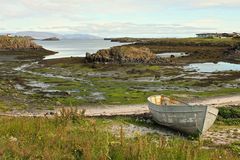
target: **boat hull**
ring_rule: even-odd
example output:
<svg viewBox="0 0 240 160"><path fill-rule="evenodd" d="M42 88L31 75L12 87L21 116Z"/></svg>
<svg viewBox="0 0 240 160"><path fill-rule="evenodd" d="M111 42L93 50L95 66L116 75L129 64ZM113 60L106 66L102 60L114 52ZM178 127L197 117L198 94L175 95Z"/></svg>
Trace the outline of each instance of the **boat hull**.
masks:
<svg viewBox="0 0 240 160"><path fill-rule="evenodd" d="M175 129L188 134L201 134L207 131L213 124L216 119L218 113L218 109L208 106L197 106L181 105L165 106L157 105L153 103L149 102L149 108L154 120L158 123L165 126Z"/></svg>

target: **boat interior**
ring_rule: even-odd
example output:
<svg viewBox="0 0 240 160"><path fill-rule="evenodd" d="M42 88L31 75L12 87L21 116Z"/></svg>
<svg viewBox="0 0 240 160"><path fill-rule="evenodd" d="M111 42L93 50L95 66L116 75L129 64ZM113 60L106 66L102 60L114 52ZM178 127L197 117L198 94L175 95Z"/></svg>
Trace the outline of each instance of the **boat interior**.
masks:
<svg viewBox="0 0 240 160"><path fill-rule="evenodd" d="M164 106L170 105L174 105L181 104L181 102L179 102L173 99L166 97L162 95L154 95L156 96L152 96L148 98L149 101L154 104Z"/></svg>

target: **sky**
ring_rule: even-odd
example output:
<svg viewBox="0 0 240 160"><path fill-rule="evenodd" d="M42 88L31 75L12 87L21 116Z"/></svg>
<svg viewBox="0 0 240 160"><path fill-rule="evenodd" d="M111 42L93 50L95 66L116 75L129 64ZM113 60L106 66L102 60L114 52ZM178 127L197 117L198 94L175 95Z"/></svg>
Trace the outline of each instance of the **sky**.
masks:
<svg viewBox="0 0 240 160"><path fill-rule="evenodd" d="M0 0L1 9L0 10L0 32L39 31L44 31L65 34L75 33L84 34L92 34L97 36L106 37L178 37L193 36L197 33L206 32L240 32L240 0Z"/></svg>

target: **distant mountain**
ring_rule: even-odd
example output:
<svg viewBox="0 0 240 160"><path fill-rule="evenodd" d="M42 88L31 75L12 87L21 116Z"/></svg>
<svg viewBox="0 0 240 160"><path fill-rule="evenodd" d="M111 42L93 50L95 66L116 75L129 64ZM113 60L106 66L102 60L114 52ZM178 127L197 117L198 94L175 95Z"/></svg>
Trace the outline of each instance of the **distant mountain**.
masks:
<svg viewBox="0 0 240 160"><path fill-rule="evenodd" d="M30 31L27 31L23 32L18 32L13 34L13 35L20 36L29 36L34 38L35 39L46 39L51 37L55 37L60 38L63 36L60 34L59 34L48 32L40 32Z"/></svg>
<svg viewBox="0 0 240 160"><path fill-rule="evenodd" d="M100 37L88 34L60 34L48 32L44 32L28 31L23 31L25 32L20 32L14 33L11 35L22 36L27 36L31 37L35 39L47 39L53 37L55 37L59 39L103 39Z"/></svg>
<svg viewBox="0 0 240 160"><path fill-rule="evenodd" d="M63 38L61 39L103 39L103 38L96 36L88 34L66 34L68 35L63 35Z"/></svg>

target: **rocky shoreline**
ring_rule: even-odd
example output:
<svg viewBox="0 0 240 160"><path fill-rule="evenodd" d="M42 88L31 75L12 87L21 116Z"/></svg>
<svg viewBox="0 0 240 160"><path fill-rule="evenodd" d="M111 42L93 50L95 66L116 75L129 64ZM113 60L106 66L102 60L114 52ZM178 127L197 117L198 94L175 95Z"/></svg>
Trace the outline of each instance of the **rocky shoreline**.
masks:
<svg viewBox="0 0 240 160"><path fill-rule="evenodd" d="M142 38L110 38L111 42L131 43L133 44L125 45L125 47L129 47L140 48L145 47L149 49L151 53L158 54L164 53L179 52L186 53L188 56L176 58L177 57L172 57L168 60L174 64L183 64L203 62L216 62L220 61L240 63L237 57L238 57L240 44L240 40L238 39L227 38L225 39L198 38Z"/></svg>

